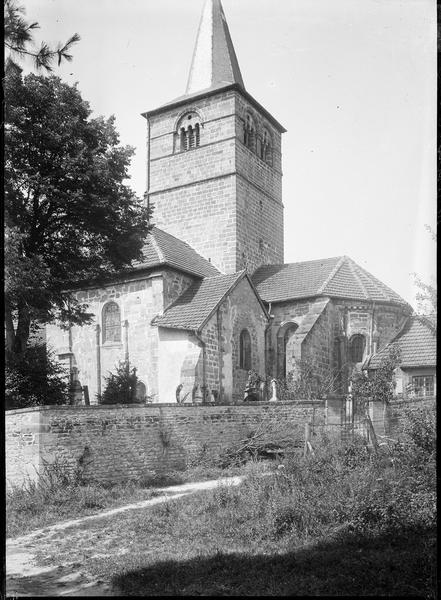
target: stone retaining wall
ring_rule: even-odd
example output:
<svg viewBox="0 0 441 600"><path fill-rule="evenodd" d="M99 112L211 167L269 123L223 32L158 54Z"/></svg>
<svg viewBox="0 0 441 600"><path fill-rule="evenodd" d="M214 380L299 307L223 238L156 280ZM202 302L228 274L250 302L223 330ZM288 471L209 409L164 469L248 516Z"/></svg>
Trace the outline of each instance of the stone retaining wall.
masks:
<svg viewBox="0 0 441 600"><path fill-rule="evenodd" d="M8 486L21 484L28 478L37 479L47 463L57 462L65 465L72 472L80 468L85 479L116 482L173 469L182 469L202 453L213 455L239 441L267 417L273 417L285 422L294 438L300 441L304 438L305 423L312 422L318 426L325 422L325 408L323 401L269 404L265 403L208 406L167 404L137 405L40 407L6 412L6 476Z"/></svg>

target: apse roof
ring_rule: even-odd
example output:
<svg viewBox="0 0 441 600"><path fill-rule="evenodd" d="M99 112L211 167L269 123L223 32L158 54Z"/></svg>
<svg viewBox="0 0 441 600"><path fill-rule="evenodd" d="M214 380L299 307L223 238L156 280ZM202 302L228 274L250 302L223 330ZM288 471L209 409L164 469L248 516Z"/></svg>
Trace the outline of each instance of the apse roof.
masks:
<svg viewBox="0 0 441 600"><path fill-rule="evenodd" d="M279 302L317 296L324 296L407 305L405 301L391 289L353 261L347 256L336 257L302 262L277 265L265 265L256 270L252 277L253 282L262 299L267 302Z"/></svg>

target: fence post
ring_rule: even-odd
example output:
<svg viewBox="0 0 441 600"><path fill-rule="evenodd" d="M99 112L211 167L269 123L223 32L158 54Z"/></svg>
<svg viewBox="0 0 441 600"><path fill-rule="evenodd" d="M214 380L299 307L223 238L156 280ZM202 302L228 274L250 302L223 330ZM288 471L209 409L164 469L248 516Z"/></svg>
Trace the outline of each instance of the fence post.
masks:
<svg viewBox="0 0 441 600"><path fill-rule="evenodd" d="M308 445L310 442L310 423L305 423L305 435L304 450L304 454L305 458L308 452Z"/></svg>

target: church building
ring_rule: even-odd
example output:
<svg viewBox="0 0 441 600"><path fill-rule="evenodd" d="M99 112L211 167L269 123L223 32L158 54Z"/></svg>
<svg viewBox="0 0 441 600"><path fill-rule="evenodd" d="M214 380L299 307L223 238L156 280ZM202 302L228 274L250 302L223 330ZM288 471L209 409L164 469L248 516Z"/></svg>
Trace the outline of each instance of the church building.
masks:
<svg viewBox="0 0 441 600"><path fill-rule="evenodd" d="M401 297L346 256L284 265L281 138L286 129L245 88L220 0L206 0L201 19L185 94L143 114L147 124L147 200L153 208L153 227L147 237L143 262L98 288L92 284L78 291L77 296L95 316L94 323L64 331L55 325L47 326L47 343L69 369L78 388L87 388L91 403L97 403L103 391L104 379L121 360L129 360L142 383L138 394L154 402L211 402L234 403L242 401L249 370L283 380L300 360L311 362L321 378L334 374L333 392L345 391L350 369L387 344L401 330L412 309Z"/></svg>

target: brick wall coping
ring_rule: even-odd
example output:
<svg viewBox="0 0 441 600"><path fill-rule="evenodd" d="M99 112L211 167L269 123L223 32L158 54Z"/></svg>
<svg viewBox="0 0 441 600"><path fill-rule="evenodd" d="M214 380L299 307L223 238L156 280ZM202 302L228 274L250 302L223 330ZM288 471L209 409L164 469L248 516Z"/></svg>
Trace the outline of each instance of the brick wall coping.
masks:
<svg viewBox="0 0 441 600"><path fill-rule="evenodd" d="M102 404L86 406L87 405L49 405L9 410L5 411L5 415L21 414L33 412L55 411L60 412L74 410L79 410L83 411L108 409L115 410L122 410L128 408L150 409L158 407L191 408L197 407L207 409L215 409L221 407L282 406L290 405L311 406L319 406L324 404L325 400L298 400L300 401L275 402L257 402L257 401L246 403L226 404L201 404L191 403L179 404L175 403L123 404L112 404L106 405Z"/></svg>
<svg viewBox="0 0 441 600"><path fill-rule="evenodd" d="M424 396L420 397L416 397L412 398L407 397L397 398L390 401L390 405L399 406L397 405L410 404L415 404L427 402L432 402L430 401L436 402L436 396Z"/></svg>

